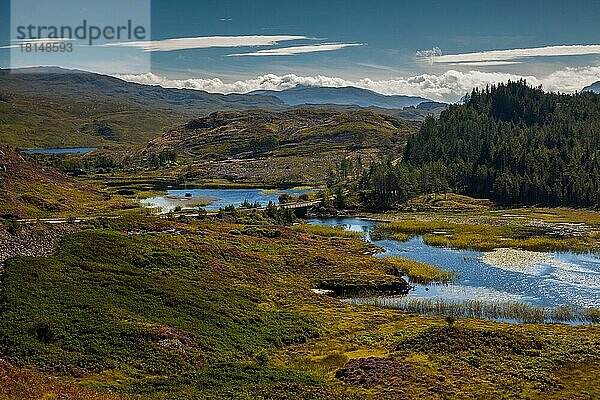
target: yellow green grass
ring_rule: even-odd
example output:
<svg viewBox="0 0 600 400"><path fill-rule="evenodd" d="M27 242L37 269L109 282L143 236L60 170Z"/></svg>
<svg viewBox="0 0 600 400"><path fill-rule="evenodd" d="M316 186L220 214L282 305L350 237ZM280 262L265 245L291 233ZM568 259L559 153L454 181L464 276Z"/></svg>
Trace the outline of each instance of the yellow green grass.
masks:
<svg viewBox="0 0 600 400"><path fill-rule="evenodd" d="M486 251L501 247L508 247L534 251L585 251L598 250L600 246L599 235L595 233L563 238L545 236L544 232L540 232L516 225L486 225L458 223L439 221L403 220L378 224L376 231L378 235L387 235L393 239L402 241L414 236L423 236L426 243L433 246Z"/></svg>
<svg viewBox="0 0 600 400"><path fill-rule="evenodd" d="M424 263L414 261L409 259L398 257L386 257L385 259L391 262L403 275L408 277L412 283L427 284L435 282L442 283L448 282L456 278L456 273L442 269L436 266Z"/></svg>
<svg viewBox="0 0 600 400"><path fill-rule="evenodd" d="M359 238L363 235L359 232L346 231L343 227L338 227L319 225L314 225L304 224L302 225L294 226L292 229L296 231L318 236L328 237L349 238Z"/></svg>

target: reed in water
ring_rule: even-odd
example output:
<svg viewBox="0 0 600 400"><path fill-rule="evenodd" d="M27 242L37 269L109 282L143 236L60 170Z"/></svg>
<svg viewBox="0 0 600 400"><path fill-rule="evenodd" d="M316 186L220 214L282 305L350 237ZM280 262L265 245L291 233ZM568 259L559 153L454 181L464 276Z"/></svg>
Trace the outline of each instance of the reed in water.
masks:
<svg viewBox="0 0 600 400"><path fill-rule="evenodd" d="M422 314L444 315L463 318L479 318L497 320L504 320L535 323L573 322L599 324L600 320L600 309L570 306L548 307L535 306L530 304L511 301L504 301L486 302L478 300L471 300L453 301L437 299L429 299L405 297L370 297L348 299L349 302L366 305L372 305L378 307L400 309L404 311Z"/></svg>

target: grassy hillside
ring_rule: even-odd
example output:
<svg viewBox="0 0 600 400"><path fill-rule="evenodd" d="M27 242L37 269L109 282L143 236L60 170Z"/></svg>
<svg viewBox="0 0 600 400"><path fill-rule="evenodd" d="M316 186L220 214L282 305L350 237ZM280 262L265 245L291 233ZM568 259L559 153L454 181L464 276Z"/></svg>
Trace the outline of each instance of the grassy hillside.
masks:
<svg viewBox="0 0 600 400"><path fill-rule="evenodd" d="M182 123L190 117L173 112L157 111L106 100L102 101L82 100L75 97L71 100L64 100L53 97L49 94L24 94L6 91L3 87L0 103L0 143L22 148L46 148L115 146L122 144L132 144L146 142L160 135L166 129L176 124Z"/></svg>
<svg viewBox="0 0 600 400"><path fill-rule="evenodd" d="M339 149L382 148L388 147L398 148L403 145L412 126L394 118L363 111L359 112L340 113L319 109L299 109L285 112L251 111L245 112L218 112L205 117L189 121L186 125L179 127L152 141L147 147L148 151L161 151L172 150L202 158L209 158L214 156L235 157L306 155Z"/></svg>
<svg viewBox="0 0 600 400"><path fill-rule="evenodd" d="M54 256L43 258L17 258L7 261L1 285L0 351L9 364L0 393L19 393L24 377L38 383L40 374L55 386L37 384L29 390L38 395L24 398L58 398L60 389L78 399L91 398L90 390L120 396L147 399L413 399L511 398L520 399L596 398L600 393L600 331L595 326L522 325L463 320L447 324L442 318L417 316L395 311L348 305L309 290L331 281L342 287L372 287L399 280L390 274L394 263L370 257L371 246L358 240L315 231L297 232L278 226L249 226L199 221L186 223L153 219L128 218L102 222L64 238Z"/></svg>
<svg viewBox="0 0 600 400"><path fill-rule="evenodd" d="M49 167L41 167L29 158L6 146L0 146L0 215L22 217L39 217L63 215L82 215L93 212L107 212L133 206L123 199L115 198L88 185L74 180Z"/></svg>
<svg viewBox="0 0 600 400"><path fill-rule="evenodd" d="M192 171L194 176L207 179L218 178L240 181L260 181L274 184L281 181L304 183L325 182L329 170L337 169L336 165L346 159L361 160L366 166L370 161L401 151L409 135L416 130L416 124L365 111L357 111L345 113L309 108L281 112L259 111L233 112L218 112L202 118L195 119L166 133L148 144L142 156L148 159L160 154L176 153L187 171Z"/></svg>
<svg viewBox="0 0 600 400"><path fill-rule="evenodd" d="M190 119L192 116L205 115L218 110L266 108L271 109L283 108L283 104L277 99L263 96L225 95L185 89L170 89L127 82L113 77L91 73L53 68L32 68L12 73L7 70L0 70L0 143L27 148L40 147L89 146L142 143L158 135L166 128Z"/></svg>

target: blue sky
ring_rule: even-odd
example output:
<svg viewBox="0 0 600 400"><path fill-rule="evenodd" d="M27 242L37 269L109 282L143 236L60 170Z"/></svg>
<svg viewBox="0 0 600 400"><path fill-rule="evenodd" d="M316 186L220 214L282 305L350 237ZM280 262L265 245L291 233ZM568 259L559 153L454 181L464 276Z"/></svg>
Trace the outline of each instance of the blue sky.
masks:
<svg viewBox="0 0 600 400"><path fill-rule="evenodd" d="M471 86L522 76L551 90L574 91L600 78L600 0L573 1L539 0L503 1L415 1L354 1L281 1L265 0L243 1L231 0L175 1L153 0L151 7L151 40L156 43L149 53L145 44L125 48L130 54L151 57L151 71L119 71L117 67L125 47L110 47L103 50L104 62L70 59L62 65L116 74L134 81L223 92L240 92L261 88L282 89L299 83L337 86L352 84L385 93L425 95L434 99L452 101ZM10 39L8 0L0 0L0 41L6 45ZM0 48L0 65L8 68L10 51ZM190 44L160 42L177 38L201 38ZM214 38L224 36L238 38L225 46ZM417 57L434 48L438 57ZM500 53L485 53L499 50L514 50Z"/></svg>

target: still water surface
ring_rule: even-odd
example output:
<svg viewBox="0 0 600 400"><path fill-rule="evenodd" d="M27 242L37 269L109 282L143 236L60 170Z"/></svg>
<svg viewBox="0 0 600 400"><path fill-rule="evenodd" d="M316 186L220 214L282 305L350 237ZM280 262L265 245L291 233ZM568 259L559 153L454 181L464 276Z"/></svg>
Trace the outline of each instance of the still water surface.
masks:
<svg viewBox="0 0 600 400"><path fill-rule="evenodd" d="M296 196L309 192L309 190L280 189L276 190L248 189L192 189L184 190L178 189L168 190L166 196L157 196L142 200L141 203L145 206L153 208L160 208L162 213L167 213L174 210L178 206L184 208L193 208L193 203L204 202L211 202L202 208L209 210L218 210L226 206L231 205L238 207L246 200L253 204L258 203L262 206L266 206L270 201L277 204L279 196L284 193Z"/></svg>
<svg viewBox="0 0 600 400"><path fill-rule="evenodd" d="M322 225L341 226L350 231L363 232L366 239L385 250L375 257L398 256L438 266L444 269L458 272L459 276L453 283L445 285L415 285L415 289L408 296L454 301L468 300L495 301L516 301L544 307L569 306L600 308L600 254L548 253L548 261L520 271L512 271L485 263L482 259L483 252L433 247L425 244L422 237L415 237L405 242L390 240L371 240L370 233L377 222L356 218L330 218L328 219L311 219L309 223Z"/></svg>

